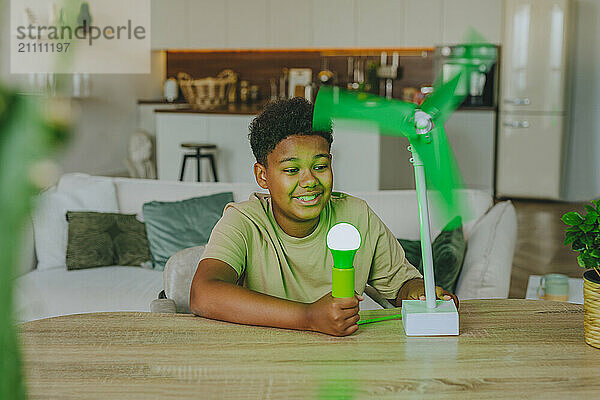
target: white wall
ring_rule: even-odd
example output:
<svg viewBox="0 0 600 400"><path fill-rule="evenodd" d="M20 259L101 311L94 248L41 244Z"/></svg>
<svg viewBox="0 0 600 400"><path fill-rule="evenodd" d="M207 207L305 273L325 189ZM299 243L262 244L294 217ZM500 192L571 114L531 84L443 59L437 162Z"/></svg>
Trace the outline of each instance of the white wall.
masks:
<svg viewBox="0 0 600 400"><path fill-rule="evenodd" d="M575 5L576 20L575 29L576 38L574 52L574 62L571 89L571 106L570 143L567 151L565 195L565 199L573 201L586 201L600 196L600 2L596 0L578 0Z"/></svg>

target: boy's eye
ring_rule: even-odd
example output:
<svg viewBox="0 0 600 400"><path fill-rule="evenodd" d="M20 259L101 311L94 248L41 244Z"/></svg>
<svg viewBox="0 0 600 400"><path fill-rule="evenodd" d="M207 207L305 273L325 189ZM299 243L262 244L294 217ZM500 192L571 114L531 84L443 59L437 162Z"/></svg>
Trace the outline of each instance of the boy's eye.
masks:
<svg viewBox="0 0 600 400"><path fill-rule="evenodd" d="M314 168L314 169L319 170L328 168L328 165L327 164L324 164L320 165L316 165Z"/></svg>
<svg viewBox="0 0 600 400"><path fill-rule="evenodd" d="M287 168L283 170L284 172L289 173L294 173L298 172L298 168Z"/></svg>

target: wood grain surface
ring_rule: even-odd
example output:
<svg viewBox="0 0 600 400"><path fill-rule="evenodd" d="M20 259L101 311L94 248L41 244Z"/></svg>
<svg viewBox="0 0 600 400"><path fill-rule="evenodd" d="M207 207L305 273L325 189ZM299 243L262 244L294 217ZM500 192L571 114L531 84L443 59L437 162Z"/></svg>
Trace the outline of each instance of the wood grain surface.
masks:
<svg viewBox="0 0 600 400"><path fill-rule="evenodd" d="M568 303L527 300L472 300L460 302L460 337L406 338L400 320L363 325L356 334L341 339L317 333L238 325L181 314L123 313L104 313L73 315L29 322L19 326L23 345L25 373L30 399L45 399L303 399L492 398L518 399L531 398L598 398L600 391L600 350L585 344L583 336L583 306ZM361 312L362 319L398 313L398 309Z"/></svg>

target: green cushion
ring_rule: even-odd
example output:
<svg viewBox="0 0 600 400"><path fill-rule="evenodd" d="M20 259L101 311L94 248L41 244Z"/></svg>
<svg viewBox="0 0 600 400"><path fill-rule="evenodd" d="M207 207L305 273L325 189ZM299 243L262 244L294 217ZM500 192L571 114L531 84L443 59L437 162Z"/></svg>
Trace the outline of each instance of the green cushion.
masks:
<svg viewBox="0 0 600 400"><path fill-rule="evenodd" d="M136 219L135 215L112 213L86 212L79 212L67 211L68 229L68 239L66 257L67 270L81 269L111 265L138 266L151 260L144 224Z"/></svg>
<svg viewBox="0 0 600 400"><path fill-rule="evenodd" d="M439 286L448 291L454 292L463 263L466 250L466 242L463 234L462 225L462 221L460 217L456 217L446 225L442 231L432 243L432 248L435 280L436 286ZM420 273L423 273L422 255L420 241L414 241L402 239L398 239L405 252L407 260L418 269Z"/></svg>
<svg viewBox="0 0 600 400"><path fill-rule="evenodd" d="M225 205L233 201L233 192L225 192L206 196L193 198L181 201L171 202L152 201L143 205L143 212L148 240L154 268L163 270L166 262L172 255L181 250L191 247L205 245L208 241L211 231L222 215Z"/></svg>

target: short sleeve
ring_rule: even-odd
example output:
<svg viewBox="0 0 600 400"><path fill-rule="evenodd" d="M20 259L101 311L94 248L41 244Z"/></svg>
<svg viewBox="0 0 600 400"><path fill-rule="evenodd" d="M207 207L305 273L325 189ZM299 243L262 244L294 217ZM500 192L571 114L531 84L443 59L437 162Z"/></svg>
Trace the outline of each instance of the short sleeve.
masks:
<svg viewBox="0 0 600 400"><path fill-rule="evenodd" d="M238 277L242 275L245 269L247 254L247 232L248 226L243 216L239 211L232 207L227 207L223 215L213 229L210 236L201 259L213 258L224 262L231 266L238 274Z"/></svg>
<svg viewBox="0 0 600 400"><path fill-rule="evenodd" d="M370 234L377 238L373 260L369 276L368 283L372 286L387 299L396 299L399 290L404 283L408 280L422 277L418 270L406 259L404 251L399 243L392 233L372 210L369 207L369 226Z"/></svg>

